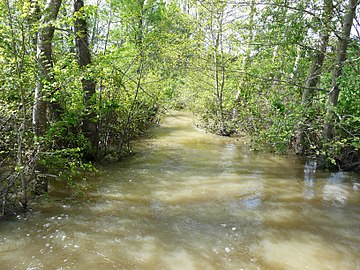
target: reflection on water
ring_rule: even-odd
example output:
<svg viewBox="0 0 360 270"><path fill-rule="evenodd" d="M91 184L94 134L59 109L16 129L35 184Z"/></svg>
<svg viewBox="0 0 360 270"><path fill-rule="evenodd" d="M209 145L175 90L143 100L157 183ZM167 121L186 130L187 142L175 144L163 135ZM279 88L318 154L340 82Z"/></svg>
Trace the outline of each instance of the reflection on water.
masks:
<svg viewBox="0 0 360 270"><path fill-rule="evenodd" d="M327 182L324 187L323 192L323 198L324 202L329 203L335 206L345 206L347 202L349 194L348 190L348 184L344 183L345 177L346 177L345 173L341 172L337 172L337 173L330 174L332 175L328 178Z"/></svg>
<svg viewBox="0 0 360 270"><path fill-rule="evenodd" d="M315 195L314 190L314 178L317 166L317 164L316 160L308 160L304 166L304 199L309 200L313 199Z"/></svg>
<svg viewBox="0 0 360 270"><path fill-rule="evenodd" d="M209 269L360 269L360 188L358 175L346 173L329 173L317 171L314 161L304 165L297 159L249 153L241 140L218 137L193 128L189 115L178 113L174 116L166 118L161 125L153 130L153 138L138 142L135 149L137 154L123 163L104 166L99 176L82 183L87 190L83 198L72 199L61 194L61 187L53 187L51 201L24 217L1 223L0 238L0 269Z"/></svg>

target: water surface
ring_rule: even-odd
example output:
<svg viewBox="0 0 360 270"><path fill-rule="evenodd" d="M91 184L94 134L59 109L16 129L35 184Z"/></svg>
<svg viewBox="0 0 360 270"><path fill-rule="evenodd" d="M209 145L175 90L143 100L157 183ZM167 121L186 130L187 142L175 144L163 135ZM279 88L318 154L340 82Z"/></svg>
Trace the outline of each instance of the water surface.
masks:
<svg viewBox="0 0 360 270"><path fill-rule="evenodd" d="M101 169L99 175L81 183L85 192L84 196L76 198L69 196L57 185L52 186L50 202L15 220L0 222L0 269L9 269L199 269L360 269L360 188L359 175L341 172L335 173L316 171L312 162L305 164L297 158L251 153L240 139L218 137L195 128L189 115L184 113L177 113L164 119L159 127L153 129L149 138L136 143L134 156L121 163L105 165Z"/></svg>

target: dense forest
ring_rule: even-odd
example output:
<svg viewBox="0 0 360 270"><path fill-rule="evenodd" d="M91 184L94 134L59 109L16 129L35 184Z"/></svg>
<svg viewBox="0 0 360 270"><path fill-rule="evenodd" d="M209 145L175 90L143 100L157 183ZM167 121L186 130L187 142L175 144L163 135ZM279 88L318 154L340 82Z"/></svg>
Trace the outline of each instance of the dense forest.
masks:
<svg viewBox="0 0 360 270"><path fill-rule="evenodd" d="M71 184L76 174L94 169L92 164L97 161L121 159L131 151L130 141L138 137L164 113L169 109L188 109L198 116L201 126L210 132L225 136L248 136L251 149L271 151L316 158L320 167L360 171L360 33L358 0L246 0L242 1L218 0L45 0L0 0L0 214L17 205L26 208L29 197L46 193L49 181L60 179Z"/></svg>

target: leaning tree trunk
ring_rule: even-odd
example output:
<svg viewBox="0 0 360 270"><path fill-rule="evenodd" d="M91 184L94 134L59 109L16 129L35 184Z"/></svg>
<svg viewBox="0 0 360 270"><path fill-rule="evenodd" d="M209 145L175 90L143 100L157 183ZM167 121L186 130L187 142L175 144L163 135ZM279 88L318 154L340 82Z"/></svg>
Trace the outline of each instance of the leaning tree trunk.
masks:
<svg viewBox="0 0 360 270"><path fill-rule="evenodd" d="M89 141L91 145L91 149L87 150L85 154L84 152L86 158L93 158L97 155L98 141L99 139L97 125L95 120L96 116L92 108L93 103L93 99L95 95L96 89L96 81L92 78L88 78L88 76L84 76L82 80L82 86L84 93L84 101L86 113L83 119L82 130L83 134ZM85 72L85 69L91 65L91 54L89 46L88 33L88 28L84 12L83 14L84 0L74 0L74 12L75 22L74 29L76 37L75 38L76 47L78 63L80 68L84 69L83 72Z"/></svg>
<svg viewBox="0 0 360 270"><path fill-rule="evenodd" d="M330 23L332 15L333 5L332 0L324 0L324 11L322 20L325 24L323 29L320 34L319 46L315 54L310 71L307 77L306 82L305 89L302 96L302 105L311 107L313 99L314 89L318 84L320 78L321 72L329 39L330 33Z"/></svg>
<svg viewBox="0 0 360 270"><path fill-rule="evenodd" d="M358 4L358 0L349 0L348 3L347 11L344 18L342 33L338 46L337 59L336 63L333 70L332 83L331 88L328 99L328 106L326 115L325 119L324 132L324 141L329 142L333 138L334 134L334 109L337 107L340 90L338 81L343 71L343 66L347 56L347 49L349 41L352 26L355 16L356 12L356 8Z"/></svg>
<svg viewBox="0 0 360 270"><path fill-rule="evenodd" d="M311 68L307 77L304 91L302 97L301 103L305 108L313 106L312 105L314 94L314 90L318 84L320 79L322 67L324 61L329 39L330 33L330 23L332 15L333 5L332 0L324 0L324 9L322 19L325 25L320 34L319 46L314 56ZM296 137L295 150L297 154L303 155L305 150L305 131L306 133L305 123L299 127Z"/></svg>

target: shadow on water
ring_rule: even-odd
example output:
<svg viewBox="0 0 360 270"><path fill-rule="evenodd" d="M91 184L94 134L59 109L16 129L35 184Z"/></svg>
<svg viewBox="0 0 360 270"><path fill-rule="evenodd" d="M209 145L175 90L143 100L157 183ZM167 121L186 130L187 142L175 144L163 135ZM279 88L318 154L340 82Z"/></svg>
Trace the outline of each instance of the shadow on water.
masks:
<svg viewBox="0 0 360 270"><path fill-rule="evenodd" d="M2 222L0 233L0 257L1 269L271 269L360 269L360 193L359 176L348 173L330 173L316 171L313 163L304 164L296 158L274 156L269 154L260 155L249 152L241 140L219 137L195 128L189 115L181 113L171 117L167 117L159 127L153 129L150 138L137 142L135 149L136 154L122 163L103 166L100 175L82 183L86 191L83 197L72 200L64 196L59 186L53 187L50 202L39 208L27 217L18 216L18 220Z"/></svg>

